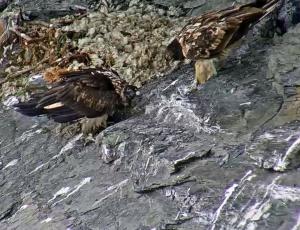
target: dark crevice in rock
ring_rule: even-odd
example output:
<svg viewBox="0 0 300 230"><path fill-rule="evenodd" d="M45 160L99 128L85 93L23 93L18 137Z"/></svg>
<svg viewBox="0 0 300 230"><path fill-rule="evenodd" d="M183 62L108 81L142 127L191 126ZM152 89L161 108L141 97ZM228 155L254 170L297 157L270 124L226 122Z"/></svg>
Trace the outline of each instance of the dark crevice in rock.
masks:
<svg viewBox="0 0 300 230"><path fill-rule="evenodd" d="M139 188L138 190L137 187L134 191L137 193L141 194L145 194L153 192L157 190L159 190L167 187L181 185L185 183L191 182L195 182L196 180L196 178L195 177L187 176L180 176L182 177L177 177L174 181L169 183L170 184L151 184L151 186Z"/></svg>
<svg viewBox="0 0 300 230"><path fill-rule="evenodd" d="M262 124L259 129L263 128L267 126L269 122L271 122L280 112L281 111L285 101L283 97L282 96L280 103L280 104L277 110L274 114L275 115L273 115Z"/></svg>
<svg viewBox="0 0 300 230"><path fill-rule="evenodd" d="M172 223L167 223L161 228L164 230L171 230L178 229L175 227L177 227L188 221L192 219L192 217L187 217L185 218L181 218L180 220L176 220Z"/></svg>
<svg viewBox="0 0 300 230"><path fill-rule="evenodd" d="M15 202L10 205L4 213L2 213L2 215L0 217L0 221L2 221L6 219L8 219L14 215L16 213L22 202L20 200L19 202Z"/></svg>

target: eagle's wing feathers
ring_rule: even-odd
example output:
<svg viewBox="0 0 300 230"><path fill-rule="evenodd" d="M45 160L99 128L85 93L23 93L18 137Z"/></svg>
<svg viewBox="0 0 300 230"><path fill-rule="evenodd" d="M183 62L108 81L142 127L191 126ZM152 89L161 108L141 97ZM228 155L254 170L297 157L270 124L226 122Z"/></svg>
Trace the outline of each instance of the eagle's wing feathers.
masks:
<svg viewBox="0 0 300 230"><path fill-rule="evenodd" d="M95 117L103 114L104 113L111 113L113 109L113 105L117 104L119 99L110 80L103 76L83 75L77 76L73 73L68 75L65 79L61 81L59 85L53 88L39 101L38 106L40 107L44 107L52 103L59 102L75 111L82 116L91 117Z"/></svg>
<svg viewBox="0 0 300 230"><path fill-rule="evenodd" d="M61 77L62 81L65 82L71 83L72 82L80 82L87 85L88 86L96 88L103 90L108 90L106 89L112 90L114 89L114 85L108 75L112 72L107 71L103 71L91 69L87 70L82 70L74 72L67 72L62 74Z"/></svg>
<svg viewBox="0 0 300 230"><path fill-rule="evenodd" d="M98 88L94 83L93 87L89 86L82 82L78 82L75 84L71 84L65 89L57 95L58 99L63 103L75 110L83 113L87 117L95 117L100 115L104 113L111 113L113 109L113 105L117 104L119 97L115 92L111 90L99 90L104 86L100 84Z"/></svg>
<svg viewBox="0 0 300 230"><path fill-rule="evenodd" d="M181 44L184 56L191 59L205 58L209 58L219 53L227 46L234 34L239 28L241 21L235 18L231 18L226 20L220 21L213 21L200 27L197 26L197 22L194 26L192 26L188 29L180 36L179 41Z"/></svg>

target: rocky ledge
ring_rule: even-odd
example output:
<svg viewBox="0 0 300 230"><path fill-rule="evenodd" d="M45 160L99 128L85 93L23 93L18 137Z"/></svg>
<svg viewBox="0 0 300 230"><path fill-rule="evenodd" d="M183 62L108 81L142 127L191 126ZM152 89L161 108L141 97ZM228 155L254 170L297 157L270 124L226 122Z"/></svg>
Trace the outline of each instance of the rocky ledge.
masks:
<svg viewBox="0 0 300 230"><path fill-rule="evenodd" d="M192 92L187 90L193 79L193 66L186 65L167 75L146 84L141 90L141 97L135 100L135 111L132 117L108 128L97 136L95 140L87 140L80 134L73 136L61 135L55 131L56 125L43 118L30 119L22 116L4 106L0 111L0 229L170 229L300 229L300 186L299 182L300 148L300 25L291 25L287 33L280 37L262 38L254 32L249 34L240 48L231 55L223 69L219 71L218 76L210 80L199 90Z"/></svg>

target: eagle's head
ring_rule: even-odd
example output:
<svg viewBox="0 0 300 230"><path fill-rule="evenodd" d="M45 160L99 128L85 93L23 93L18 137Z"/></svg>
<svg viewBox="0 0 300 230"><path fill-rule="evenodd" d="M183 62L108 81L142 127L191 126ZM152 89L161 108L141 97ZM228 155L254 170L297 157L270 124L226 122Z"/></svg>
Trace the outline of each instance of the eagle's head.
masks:
<svg viewBox="0 0 300 230"><path fill-rule="evenodd" d="M167 47L167 57L172 59L175 60L184 60L185 58L182 51L182 47L178 40L176 38L174 39L173 39Z"/></svg>
<svg viewBox="0 0 300 230"><path fill-rule="evenodd" d="M132 85L126 85L123 90L121 94L123 104L126 106L127 106L134 97L140 94L140 93L137 88L138 87L136 87Z"/></svg>

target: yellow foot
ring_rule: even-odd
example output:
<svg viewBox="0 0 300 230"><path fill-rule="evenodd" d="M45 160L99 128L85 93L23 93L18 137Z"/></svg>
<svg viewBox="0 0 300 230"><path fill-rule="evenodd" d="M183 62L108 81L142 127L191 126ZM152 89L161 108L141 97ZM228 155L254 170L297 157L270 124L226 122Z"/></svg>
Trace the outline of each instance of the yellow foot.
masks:
<svg viewBox="0 0 300 230"><path fill-rule="evenodd" d="M199 59L201 60L197 60L195 64L195 80L196 78L197 85L202 84L203 84L213 76L217 74L217 72L213 62L213 59Z"/></svg>

